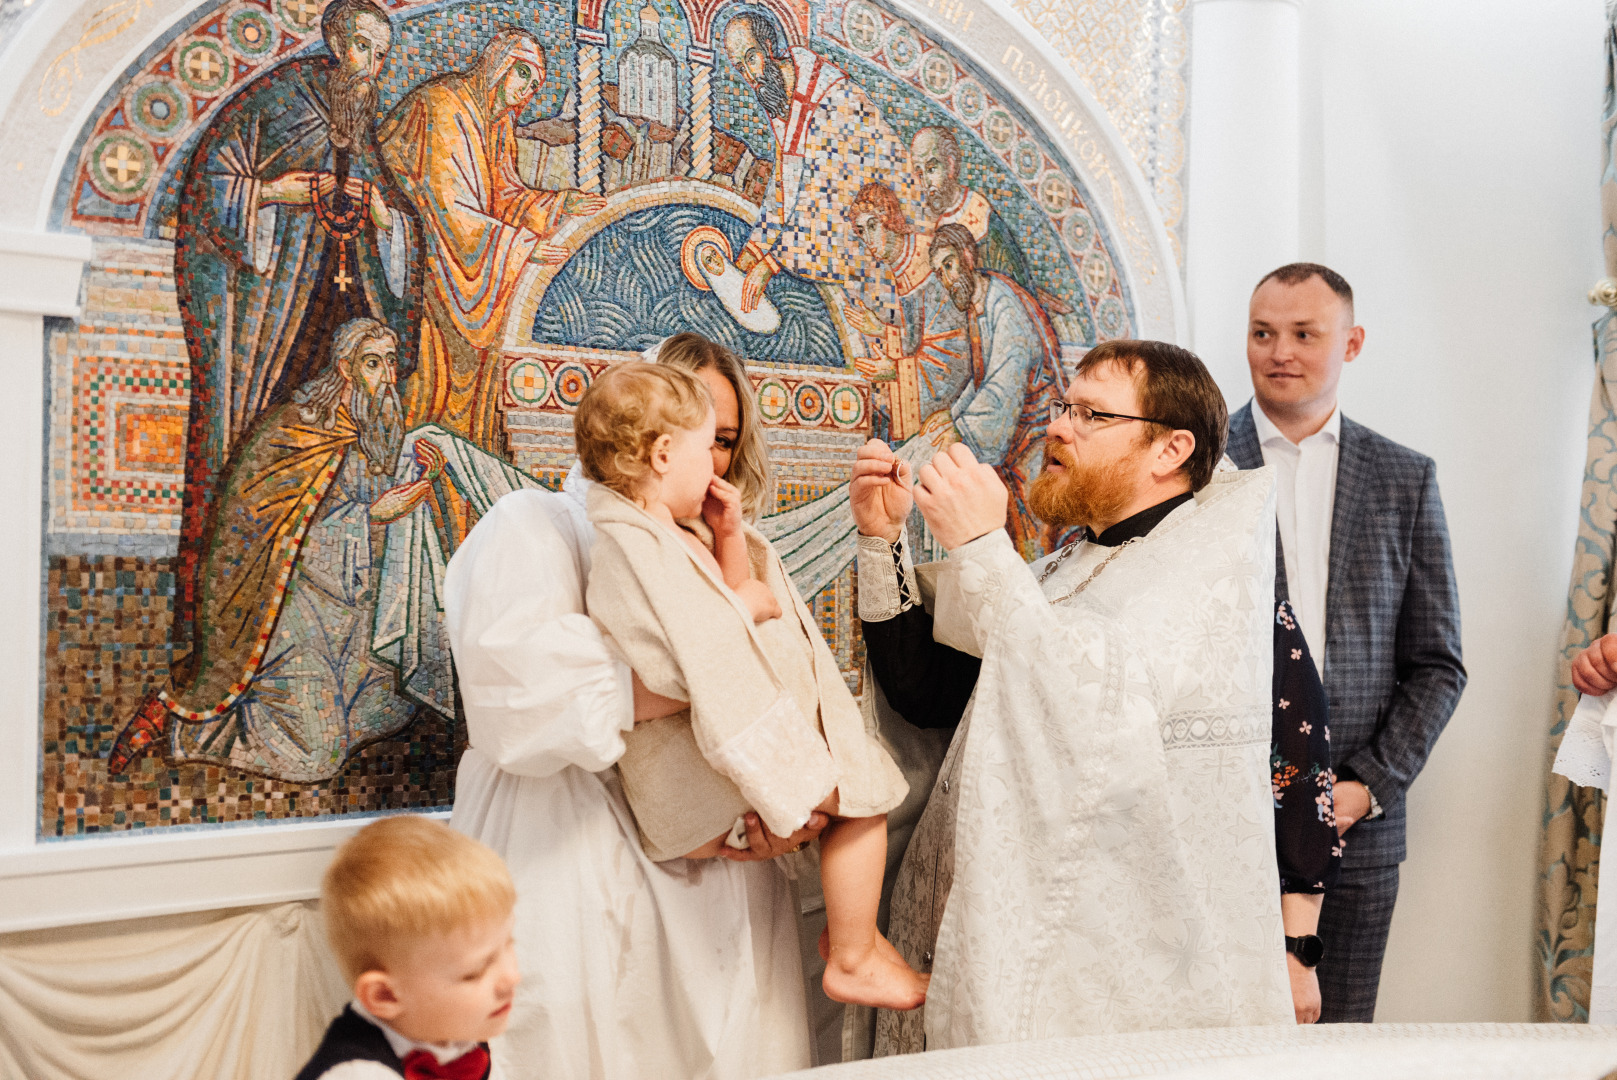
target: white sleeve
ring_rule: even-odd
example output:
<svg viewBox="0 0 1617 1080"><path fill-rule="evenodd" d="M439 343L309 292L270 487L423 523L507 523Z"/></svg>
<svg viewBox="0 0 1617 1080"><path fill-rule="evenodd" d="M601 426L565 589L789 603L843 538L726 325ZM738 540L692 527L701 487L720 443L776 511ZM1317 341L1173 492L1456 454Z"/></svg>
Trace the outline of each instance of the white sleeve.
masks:
<svg viewBox="0 0 1617 1080"><path fill-rule="evenodd" d="M449 562L446 584L446 614L470 743L506 773L545 777L573 764L592 772L610 767L624 753L623 733L633 727L632 673L584 609L584 592L591 532L581 513L565 496L528 488L505 496L486 514Z"/></svg>
<svg viewBox="0 0 1617 1080"><path fill-rule="evenodd" d="M353 1060L340 1063L321 1074L318 1080L399 1080L401 1074L386 1065L373 1061Z"/></svg>

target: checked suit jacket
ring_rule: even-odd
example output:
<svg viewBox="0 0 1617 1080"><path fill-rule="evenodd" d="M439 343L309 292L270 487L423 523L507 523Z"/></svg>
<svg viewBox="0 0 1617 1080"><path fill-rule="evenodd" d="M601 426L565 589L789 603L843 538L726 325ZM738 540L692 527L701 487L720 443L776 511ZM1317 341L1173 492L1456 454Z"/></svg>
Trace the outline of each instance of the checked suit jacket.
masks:
<svg viewBox="0 0 1617 1080"><path fill-rule="evenodd" d="M1447 527L1432 460L1342 417L1328 569L1324 685L1328 697L1333 765L1339 776L1355 777L1373 791L1385 814L1379 819L1361 821L1345 835L1344 869L1392 865L1405 860L1405 796L1458 703L1467 676L1462 662L1460 616ZM1249 403L1230 417L1227 453L1242 470L1264 465ZM1277 539L1277 596L1286 597L1285 562Z"/></svg>

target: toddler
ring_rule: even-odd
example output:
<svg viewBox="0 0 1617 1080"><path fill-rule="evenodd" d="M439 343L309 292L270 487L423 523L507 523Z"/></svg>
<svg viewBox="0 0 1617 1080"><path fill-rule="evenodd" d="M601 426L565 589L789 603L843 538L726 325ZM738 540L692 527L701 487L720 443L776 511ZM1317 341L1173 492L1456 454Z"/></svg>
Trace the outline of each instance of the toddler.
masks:
<svg viewBox="0 0 1617 1080"><path fill-rule="evenodd" d="M816 626L766 539L744 521L738 490L714 475L710 451L716 427L711 398L698 377L666 365L624 363L608 368L583 397L575 417L575 438L584 474L593 481L586 507L596 530L586 601L589 613L613 639L649 691L690 704L690 712L640 725L628 734L618 770L650 858L713 855L741 831L737 818L751 807L775 835L790 836L818 809L832 817L820 838L821 872L829 927L824 990L834 1000L895 1009L912 1009L924 1002L927 978L914 972L875 928L886 850L886 812L901 803L908 788L892 759L872 736Z"/></svg>
<svg viewBox="0 0 1617 1080"><path fill-rule="evenodd" d="M353 1001L329 1026L321 1044L296 1080L388 1080L442 1077L457 1080L485 1080L491 1071L486 1041L505 1030L518 978L512 936L515 889L505 865L490 849L436 821L417 816L395 816L372 823L341 848L324 877L321 907L331 945L353 990Z"/></svg>

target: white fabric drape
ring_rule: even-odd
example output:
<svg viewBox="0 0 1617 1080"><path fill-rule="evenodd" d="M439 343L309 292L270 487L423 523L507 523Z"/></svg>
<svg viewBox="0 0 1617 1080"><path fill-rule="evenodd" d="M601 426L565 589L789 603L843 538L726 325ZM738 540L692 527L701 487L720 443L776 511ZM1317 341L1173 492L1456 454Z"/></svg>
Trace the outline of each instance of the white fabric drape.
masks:
<svg viewBox="0 0 1617 1080"><path fill-rule="evenodd" d="M10 935L0 941L0 1076L45 1080L104 1080L115 1076L149 1080L286 1080L300 1069L349 995L341 973L327 946L316 903L310 902Z"/></svg>
<svg viewBox="0 0 1617 1080"><path fill-rule="evenodd" d="M1617 711L1612 707L1617 700L1617 690L1598 697L1583 696L1571 718L1558 750L1552 771L1583 787L1596 789L1609 794L1612 760L1617 748ZM1609 905L1597 905L1588 1019L1591 1024L1617 1024L1617 914ZM1610 800L1606 799L1605 814L1609 821Z"/></svg>

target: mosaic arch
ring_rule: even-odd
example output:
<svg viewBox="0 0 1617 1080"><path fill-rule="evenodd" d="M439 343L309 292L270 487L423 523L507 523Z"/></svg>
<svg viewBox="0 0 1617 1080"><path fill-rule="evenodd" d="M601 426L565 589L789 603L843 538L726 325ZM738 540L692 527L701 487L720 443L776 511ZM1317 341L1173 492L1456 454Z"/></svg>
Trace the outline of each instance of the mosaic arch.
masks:
<svg viewBox="0 0 1617 1080"><path fill-rule="evenodd" d="M50 333L40 835L47 838L447 806L462 738L438 593L445 561L499 495L526 484L559 487L571 463L571 413L594 376L682 329L698 330L744 355L779 477L772 512L763 519L855 690L862 689L846 485L854 449L874 435L917 463L956 439L995 463L1019 496L1034 473L1046 404L1088 347L1120 336L1176 337L1183 320L1171 248L1141 176L1095 109L1009 9L961 0L766 0L383 0L229 0L198 5L131 0L124 23L65 29L32 71L42 115L77 115L44 200L49 229L94 237L82 318ZM83 86L82 64L109 51L119 59L105 88ZM357 372L379 350L391 350L393 378L367 384ZM1020 512L1012 533L1031 557L1048 539Z"/></svg>

